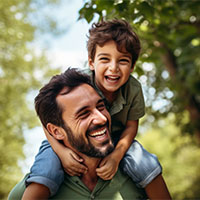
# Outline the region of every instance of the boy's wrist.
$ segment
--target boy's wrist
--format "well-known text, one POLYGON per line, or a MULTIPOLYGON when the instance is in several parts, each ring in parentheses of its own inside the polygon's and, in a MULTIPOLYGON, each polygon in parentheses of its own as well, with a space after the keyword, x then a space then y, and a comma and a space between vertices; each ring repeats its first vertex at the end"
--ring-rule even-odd
POLYGON ((111 155, 111 156, 115 161, 119 163, 122 159, 124 157, 124 153, 121 151, 119 150, 121 149, 114 149, 114 150, 111 155))

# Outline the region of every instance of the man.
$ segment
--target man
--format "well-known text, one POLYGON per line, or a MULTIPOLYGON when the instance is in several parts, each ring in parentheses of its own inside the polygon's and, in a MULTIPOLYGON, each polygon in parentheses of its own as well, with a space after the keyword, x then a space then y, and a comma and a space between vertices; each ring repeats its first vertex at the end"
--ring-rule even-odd
MULTIPOLYGON (((51 198, 56 199, 134 199, 145 198, 144 191, 137 188, 130 178, 124 175, 119 170, 113 179, 109 181, 104 181, 98 178, 96 171, 101 159, 113 151, 114 147, 110 135, 110 130, 111 120, 108 111, 106 110, 104 102, 91 85, 89 77, 81 74, 74 69, 69 69, 63 74, 54 76, 48 84, 42 88, 35 100, 35 105, 37 113, 43 125, 54 138, 62 142, 66 146, 79 155, 83 159, 83 163, 87 166, 88 172, 79 177, 71 177, 66 174, 65 179, 60 189, 56 195, 51 198)), ((22 195, 23 195, 23 199, 30 199, 27 195, 30 189, 35 195, 36 200, 38 195, 43 192, 42 187, 37 187, 38 184, 33 183, 28 186, 24 195, 25 185, 24 180, 16 186, 10 194, 8 199, 21 199, 22 195)))

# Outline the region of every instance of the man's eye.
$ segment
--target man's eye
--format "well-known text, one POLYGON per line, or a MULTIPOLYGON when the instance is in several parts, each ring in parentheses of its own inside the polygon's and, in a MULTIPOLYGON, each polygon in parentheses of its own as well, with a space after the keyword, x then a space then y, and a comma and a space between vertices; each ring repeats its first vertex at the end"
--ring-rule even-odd
POLYGON ((79 113, 79 118, 83 119, 88 117, 89 115, 89 111, 86 111, 82 112, 80 115, 79 113))
POLYGON ((105 104, 101 104, 97 106, 97 109, 101 111, 105 109, 105 104))

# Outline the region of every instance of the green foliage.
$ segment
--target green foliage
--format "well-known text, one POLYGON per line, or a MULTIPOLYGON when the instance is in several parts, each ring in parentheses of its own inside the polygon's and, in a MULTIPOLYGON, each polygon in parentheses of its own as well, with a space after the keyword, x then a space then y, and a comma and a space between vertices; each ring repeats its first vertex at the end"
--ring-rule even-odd
POLYGON ((140 37, 142 42, 142 50, 140 58, 136 65, 135 72, 140 76, 147 79, 143 84, 144 91, 147 98, 147 112, 157 119, 161 117, 165 117, 171 112, 176 113, 176 122, 178 126, 182 127, 182 131, 192 134, 200 135, 200 127, 199 123, 200 119, 200 63, 199 55, 200 49, 200 5, 199 1, 178 1, 170 0, 164 1, 150 0, 88 0, 80 10, 80 19, 86 19, 89 23, 95 16, 99 16, 99 20, 103 18, 108 19, 119 18, 123 18, 130 22, 140 37), (186 123, 182 123, 182 114, 187 110, 190 116, 190 120, 186 123), (165 103, 160 107, 157 106, 161 101, 165 103), (150 64, 149 67, 145 67, 145 64, 150 64))
MULTIPOLYGON (((21 171, 18 165, 18 160, 24 158, 23 150, 22 148, 24 143, 23 130, 34 127, 37 122, 35 113, 32 108, 33 106, 33 100, 30 102, 27 101, 28 95, 32 90, 39 88, 40 84, 39 76, 43 79, 53 71, 49 70, 48 63, 44 54, 37 55, 37 51, 32 48, 30 44, 33 40, 37 26, 31 23, 29 13, 33 13, 33 7, 37 5, 35 1, 29 0, 23 0, 19 1, 15 0, 1 0, 0 3, 0 86, 0 146, 0 199, 5 198, 12 187, 14 186, 21 176, 21 171)), ((47 4, 50 1, 46 1, 47 4)))
POLYGON ((193 138, 188 135, 182 135, 179 128, 173 123, 174 119, 174 115, 162 122, 161 128, 152 129, 148 131, 143 135, 137 138, 148 151, 157 155, 161 164, 163 168, 163 175, 164 177, 173 199, 199 199, 200 195, 199 185, 200 177, 199 171, 200 165, 200 160, 198 159, 200 156, 200 151, 199 146, 195 144, 193 138))

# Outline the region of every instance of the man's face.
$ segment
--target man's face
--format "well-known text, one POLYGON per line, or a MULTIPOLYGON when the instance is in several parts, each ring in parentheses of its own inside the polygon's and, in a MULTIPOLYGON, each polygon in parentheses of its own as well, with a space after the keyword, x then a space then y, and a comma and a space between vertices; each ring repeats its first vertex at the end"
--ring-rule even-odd
POLYGON ((114 149, 109 132, 111 119, 109 114, 105 107, 103 100, 101 98, 93 88, 87 84, 82 84, 74 89, 66 95, 67 88, 64 88, 57 97, 57 101, 59 105, 63 109, 62 117, 65 123, 65 130, 67 133, 69 144, 78 151, 92 157, 104 157, 114 149))

